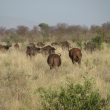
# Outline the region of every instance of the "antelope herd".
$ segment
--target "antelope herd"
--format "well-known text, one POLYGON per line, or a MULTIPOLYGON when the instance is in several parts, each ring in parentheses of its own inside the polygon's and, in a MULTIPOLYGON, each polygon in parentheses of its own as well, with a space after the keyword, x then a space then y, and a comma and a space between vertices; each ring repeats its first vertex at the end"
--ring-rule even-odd
MULTIPOLYGON (((32 56, 38 55, 36 54, 40 53, 44 56, 47 57, 47 63, 50 67, 50 69, 58 67, 61 65, 61 55, 59 52, 58 55, 55 51, 55 49, 56 51, 58 46, 62 48, 63 51, 64 49, 68 50, 68 55, 70 58, 73 64, 75 64, 76 61, 79 65, 81 65, 82 51, 81 52, 82 48, 72 48, 69 42, 65 41, 61 42, 53 42, 49 45, 45 46, 45 43, 39 42, 37 44, 31 43, 27 46, 27 48, 25 52, 26 52, 26 56, 28 57, 28 55, 31 59, 32 56)), ((92 44, 88 43, 87 43, 84 48, 85 51, 90 51, 92 53, 93 50, 94 52, 94 46, 92 44)), ((13 45, 0 45, 0 50, 7 50, 13 45)), ((18 43, 15 43, 14 46, 15 49, 19 49, 19 47, 20 47, 18 43)), ((108 43, 107 40, 106 42, 108 43)))

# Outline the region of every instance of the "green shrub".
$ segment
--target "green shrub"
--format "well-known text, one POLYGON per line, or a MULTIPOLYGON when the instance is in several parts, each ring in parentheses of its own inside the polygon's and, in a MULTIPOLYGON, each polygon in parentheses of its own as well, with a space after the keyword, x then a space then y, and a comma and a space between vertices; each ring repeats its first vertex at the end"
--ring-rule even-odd
POLYGON ((38 89, 38 91, 40 94, 42 109, 45 110, 107 110, 109 108, 110 104, 110 95, 107 95, 107 99, 103 98, 101 98, 101 95, 97 92, 99 91, 94 91, 92 90, 93 84, 91 80, 87 80, 87 78, 82 86, 82 84, 75 84, 71 82, 66 85, 65 87, 61 87, 59 91, 53 90, 52 89, 52 88, 47 89, 47 90, 43 88, 42 87, 38 89))
POLYGON ((76 43, 78 47, 82 47, 82 41, 77 41, 76 43))
POLYGON ((94 48, 101 49, 102 41, 101 37, 99 36, 95 36, 97 37, 93 38, 91 42, 92 42, 92 44, 96 47, 94 48))
POLYGON ((91 50, 91 52, 94 50, 98 49, 99 50, 103 49, 102 44, 102 40, 100 36, 97 36, 90 41, 86 43, 84 43, 84 49, 86 49, 87 51, 87 49, 91 50))

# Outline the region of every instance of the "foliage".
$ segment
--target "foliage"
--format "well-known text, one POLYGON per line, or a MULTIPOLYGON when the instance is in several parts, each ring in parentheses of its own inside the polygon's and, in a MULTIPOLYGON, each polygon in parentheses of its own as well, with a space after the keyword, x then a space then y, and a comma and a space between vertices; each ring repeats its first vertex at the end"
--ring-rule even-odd
POLYGON ((48 24, 44 23, 41 23, 37 26, 39 26, 41 30, 44 37, 48 35, 48 31, 49 27, 48 24))
POLYGON ((26 26, 24 26, 20 25, 22 26, 17 26, 16 32, 18 35, 25 36, 28 32, 29 28, 26 26))
POLYGON ((5 27, 0 27, 0 35, 3 36, 4 36, 5 32, 6 28, 5 30, 5 27))
POLYGON ((92 42, 95 47, 95 48, 100 49, 101 49, 102 41, 101 37, 100 36, 96 36, 96 37, 92 39, 92 42))
POLYGON ((82 47, 82 41, 77 41, 76 43, 78 47, 82 47))
POLYGON ((102 40, 100 36, 95 36, 97 37, 92 38, 92 40, 86 43, 84 43, 84 47, 86 47, 83 49, 87 49, 87 48, 92 52, 94 50, 98 49, 98 50, 102 49, 102 40))
POLYGON ((73 36, 77 41, 82 39, 82 35, 83 36, 85 37, 83 38, 87 40, 92 38, 97 35, 102 37, 103 40, 108 39, 110 38, 110 22, 105 22, 107 23, 104 23, 100 26, 96 25, 92 25, 89 30, 88 27, 84 25, 83 26, 79 25, 69 25, 65 23, 58 23, 58 24, 54 26, 50 26, 46 23, 41 23, 37 26, 35 26, 31 29, 30 29, 26 26, 21 25, 16 27, 17 28, 13 28, 7 29, 4 27, 0 27, 0 35, 1 41, 4 41, 7 37, 11 36, 15 36, 17 35, 21 36, 16 38, 16 40, 20 40, 18 39, 20 38, 21 41, 22 39, 20 37, 22 37, 23 38, 23 41, 26 41, 27 39, 28 38, 28 40, 30 39, 34 39, 34 41, 37 37, 37 41, 41 35, 42 36, 44 37, 43 40, 46 41, 53 40, 53 36, 57 41, 65 39, 69 40, 73 39, 73 36), (40 27, 40 31, 39 29, 40 27), (30 37, 26 37, 28 36, 30 37))
POLYGON ((38 26, 42 29, 40 30, 44 30, 49 28, 48 24, 44 23, 40 23, 38 26))
POLYGON ((40 28, 43 36, 43 40, 44 42, 49 40, 49 25, 45 23, 41 23, 38 25, 40 28))
POLYGON ((24 38, 19 36, 20 35, 11 35, 8 37, 3 39, 4 43, 5 42, 7 43, 5 44, 12 45, 13 42, 20 42, 24 40, 24 38))
POLYGON ((51 88, 47 89, 47 90, 43 88, 42 87, 38 89, 38 91, 40 94, 40 98, 42 99, 41 103, 43 108, 43 110, 100 110, 104 109, 104 110, 106 109, 107 110, 110 105, 110 94, 107 95, 107 99, 103 98, 101 98, 101 96, 99 92, 97 91, 92 91, 93 84, 91 80, 85 79, 85 81, 83 85, 81 84, 74 84, 73 82, 69 82, 66 87, 61 87, 59 91, 52 90, 51 88))

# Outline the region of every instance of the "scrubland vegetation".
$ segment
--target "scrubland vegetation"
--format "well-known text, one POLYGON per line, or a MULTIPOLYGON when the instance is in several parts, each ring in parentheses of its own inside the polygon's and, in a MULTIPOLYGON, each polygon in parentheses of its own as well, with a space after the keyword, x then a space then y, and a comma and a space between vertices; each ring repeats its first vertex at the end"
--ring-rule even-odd
MULTIPOLYGON (((42 107, 40 98, 38 92, 36 92, 38 88, 43 87, 43 88, 47 88, 51 87, 53 91, 56 91, 60 89, 60 87, 65 87, 68 82, 70 82, 76 84, 83 84, 85 80, 85 78, 88 79, 93 79, 94 81, 93 87, 92 89, 100 93, 102 98, 106 98, 107 94, 110 93, 110 60, 109 62, 110 56, 110 44, 107 44, 103 43, 103 49, 99 51, 100 50, 98 50, 91 54, 92 53, 86 53, 83 49, 82 52, 83 56, 82 58, 82 62, 81 66, 75 65, 73 65, 68 55, 68 51, 66 50, 63 51, 59 46, 56 52, 57 53, 61 53, 62 65, 57 69, 59 70, 52 69, 54 70, 50 70, 48 65, 47 62, 47 58, 42 56, 41 54, 37 54, 36 56, 31 59, 26 57, 25 51, 24 49, 22 50, 23 47, 20 48, 20 50, 16 50, 12 47, 11 46, 10 50, 4 52, 0 52, 0 92, 0 105, 1 109, 3 110, 7 109, 12 110, 18 110, 16 109, 26 110, 30 109, 34 110, 38 109, 42 107)), ((76 47, 77 47, 75 43, 71 44, 76 47)))
POLYGON ((92 53, 84 51, 84 42, 88 42, 93 38, 97 36, 101 37, 102 41, 110 38, 110 26, 108 22, 100 26, 91 26, 90 30, 86 27, 76 26, 68 26, 68 28, 65 28, 66 24, 61 24, 57 25, 57 28, 53 27, 49 28, 48 26, 42 25, 44 26, 39 32, 35 26, 32 31, 22 31, 27 27, 23 26, 16 28, 19 30, 14 31, 13 29, 9 30, 5 30, 5 28, 1 27, 0 36, 1 34, 1 44, 11 43, 12 45, 8 51, 0 51, 0 109, 3 110, 110 110, 110 102, 109 104, 110 95, 110 43, 101 42, 101 48, 96 50, 92 53), (26 57, 26 49, 27 45, 31 42, 35 43, 39 41, 45 42, 45 45, 47 45, 54 41, 62 41, 67 40, 71 45, 73 47, 77 47, 81 45, 82 47, 82 58, 81 65, 73 65, 70 59, 68 54, 68 50, 64 49, 63 51, 61 47, 57 47, 56 53, 61 53, 61 57, 62 63, 60 67, 57 70, 55 69, 50 70, 50 69, 47 63, 47 57, 42 56, 39 52, 36 56, 31 59, 28 57, 26 57), (19 49, 15 49, 13 46, 15 42, 19 43, 20 47, 19 49), (21 33, 19 28, 23 27, 21 33))

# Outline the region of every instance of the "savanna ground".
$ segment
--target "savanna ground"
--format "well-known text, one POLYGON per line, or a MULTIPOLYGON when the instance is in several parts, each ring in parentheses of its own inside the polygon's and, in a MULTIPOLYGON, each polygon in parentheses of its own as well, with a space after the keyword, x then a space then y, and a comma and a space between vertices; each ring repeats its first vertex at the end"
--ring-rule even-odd
MULTIPOLYGON (((84 79, 84 77, 89 78, 93 78, 94 80, 94 89, 99 91, 102 97, 106 97, 107 93, 109 93, 110 91, 110 44, 103 43, 102 46, 102 50, 98 50, 92 53, 88 53, 83 50, 85 49, 82 49, 82 59, 81 66, 75 65, 73 65, 68 55, 68 50, 63 50, 59 47, 57 47, 56 53, 61 53, 62 64, 61 65, 57 70, 53 69, 54 70, 50 70, 48 65, 47 62, 47 57, 42 56, 41 54, 37 54, 36 56, 31 59, 26 57, 26 52, 25 54, 27 44, 29 43, 24 42, 26 43, 20 44, 20 48, 19 50, 15 50, 13 46, 7 51, 1 51, 0 54, 0 110, 38 110, 41 106, 41 101, 36 91, 38 88, 42 86, 42 87, 47 88, 51 86, 53 89, 58 90, 60 86, 65 86, 65 84, 69 81, 71 81, 75 83, 83 83, 84 79)), ((73 47, 77 47, 76 43, 70 42, 72 46, 73 47)), ((49 42, 48 41, 47 45, 51 43, 49 42)))

